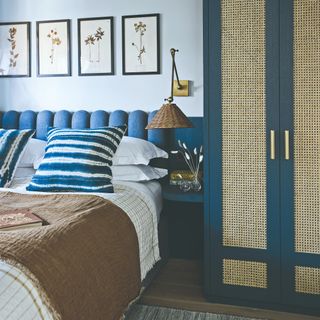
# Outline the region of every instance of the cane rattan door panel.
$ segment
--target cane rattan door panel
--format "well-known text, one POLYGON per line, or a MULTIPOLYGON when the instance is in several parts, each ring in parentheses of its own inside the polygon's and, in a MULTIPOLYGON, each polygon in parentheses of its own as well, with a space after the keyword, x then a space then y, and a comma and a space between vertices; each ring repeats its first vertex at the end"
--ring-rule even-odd
POLYGON ((301 293, 309 294, 320 295, 320 268, 314 268, 308 267, 296 266, 295 269, 295 291, 301 293))
POLYGON ((294 168, 295 216, 295 252, 320 254, 320 59, 320 1, 311 0, 294 0, 294 168))
POLYGON ((294 254, 295 292, 313 295, 317 295, 320 300, 320 58, 320 1, 312 0, 294 0, 293 11, 293 22, 294 28, 293 35, 293 103, 294 164, 294 254))
POLYGON ((263 288, 267 288, 267 264, 259 262, 251 261, 246 261, 230 259, 223 259, 223 283, 225 284, 241 286, 250 287, 263 288))
POLYGON ((265 92, 265 0, 244 0, 240 1, 222 0, 222 133, 223 217, 223 245, 235 247, 267 249, 266 230, 266 135, 265 92))
POLYGON ((208 122, 208 154, 206 167, 210 176, 205 189, 206 208, 205 225, 206 279, 211 283, 206 285, 206 291, 213 301, 218 301, 244 304, 248 302, 257 306, 266 303, 266 307, 283 305, 296 311, 320 314, 319 302, 320 296, 320 0, 205 0, 204 16, 212 15, 212 20, 205 19, 205 40, 210 42, 205 48, 209 53, 205 58, 205 76, 206 118, 208 122))
MULTIPOLYGON (((221 34, 221 156, 221 243, 217 244, 220 257, 219 282, 217 286, 221 287, 220 293, 241 298, 245 295, 257 300, 261 299, 273 301, 276 299, 278 282, 270 279, 270 275, 277 273, 276 261, 272 257, 271 253, 272 249, 269 240, 270 236, 268 199, 268 173, 269 167, 267 147, 268 118, 267 87, 267 24, 266 20, 268 5, 267 0, 220 0, 221 34)), ((278 211, 271 214, 277 215, 278 211)))

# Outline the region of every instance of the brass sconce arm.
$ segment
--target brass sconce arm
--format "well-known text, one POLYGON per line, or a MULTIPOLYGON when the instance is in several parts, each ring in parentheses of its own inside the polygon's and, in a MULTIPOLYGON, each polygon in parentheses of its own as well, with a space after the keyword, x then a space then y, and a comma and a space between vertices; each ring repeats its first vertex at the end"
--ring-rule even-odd
POLYGON ((174 86, 175 82, 174 77, 176 76, 177 79, 176 84, 176 88, 181 91, 183 91, 183 87, 179 79, 175 61, 175 54, 179 51, 171 47, 170 51, 172 59, 171 89, 171 96, 166 99, 167 103, 163 104, 159 111, 157 113, 152 120, 146 127, 147 130, 152 129, 156 129, 163 128, 161 129, 178 128, 192 128, 193 125, 186 115, 185 115, 177 105, 173 103, 174 90, 174 86))
POLYGON ((176 76, 177 81, 178 85, 177 88, 180 89, 182 88, 182 86, 180 82, 176 66, 175 60, 175 56, 176 52, 179 52, 179 50, 172 48, 171 47, 170 51, 172 58, 172 66, 171 83, 171 96, 164 100, 167 101, 170 103, 172 103, 174 99, 173 97, 174 95, 173 90, 174 92, 174 76, 176 76))

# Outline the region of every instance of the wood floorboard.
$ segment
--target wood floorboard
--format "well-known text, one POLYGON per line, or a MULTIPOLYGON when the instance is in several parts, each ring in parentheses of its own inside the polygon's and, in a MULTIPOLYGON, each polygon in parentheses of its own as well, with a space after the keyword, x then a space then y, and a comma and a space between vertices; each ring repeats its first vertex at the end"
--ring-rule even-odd
POLYGON ((182 309, 193 311, 223 314, 273 320, 319 320, 319 317, 268 310, 212 303, 208 302, 203 295, 202 278, 202 266, 200 262, 196 261, 188 260, 170 259, 141 297, 140 303, 148 305, 154 305, 173 308, 182 309))

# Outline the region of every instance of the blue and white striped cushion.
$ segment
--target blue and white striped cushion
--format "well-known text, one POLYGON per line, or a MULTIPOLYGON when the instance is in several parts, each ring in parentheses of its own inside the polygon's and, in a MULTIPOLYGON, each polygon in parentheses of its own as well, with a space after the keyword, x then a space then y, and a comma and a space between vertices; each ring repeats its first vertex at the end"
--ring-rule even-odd
POLYGON ((28 141, 35 132, 32 130, 12 130, 0 129, 0 187, 8 187, 12 180, 16 169, 20 159, 26 147, 28 141))
POLYGON ((126 130, 126 126, 120 126, 118 127, 110 127, 95 129, 85 129, 81 130, 75 129, 60 129, 56 128, 50 129, 47 136, 48 144, 46 148, 45 156, 32 180, 27 188, 30 191, 55 192, 64 192, 68 191, 77 192, 113 193, 113 187, 111 181, 112 177, 112 173, 110 168, 112 164, 112 159, 123 136, 126 130))

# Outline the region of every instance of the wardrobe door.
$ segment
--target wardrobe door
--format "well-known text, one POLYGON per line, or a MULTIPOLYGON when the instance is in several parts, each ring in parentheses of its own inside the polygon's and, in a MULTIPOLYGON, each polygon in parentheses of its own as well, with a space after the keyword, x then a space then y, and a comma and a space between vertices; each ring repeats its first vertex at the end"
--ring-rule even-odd
POLYGON ((279 147, 277 141, 279 137, 279 27, 278 22, 279 2, 271 0, 215 0, 205 2, 204 12, 205 18, 205 60, 206 98, 205 105, 208 137, 206 142, 208 153, 206 166, 209 177, 205 188, 206 206, 205 240, 206 246, 206 293, 215 300, 232 297, 243 300, 277 301, 280 297, 279 194, 279 147))
POLYGON ((319 303, 320 299, 320 0, 281 0, 281 60, 281 91, 281 104, 282 154, 281 167, 282 175, 281 179, 283 215, 282 222, 282 249, 283 285, 285 303, 320 309, 319 303), (287 129, 287 142, 285 135, 287 129))

